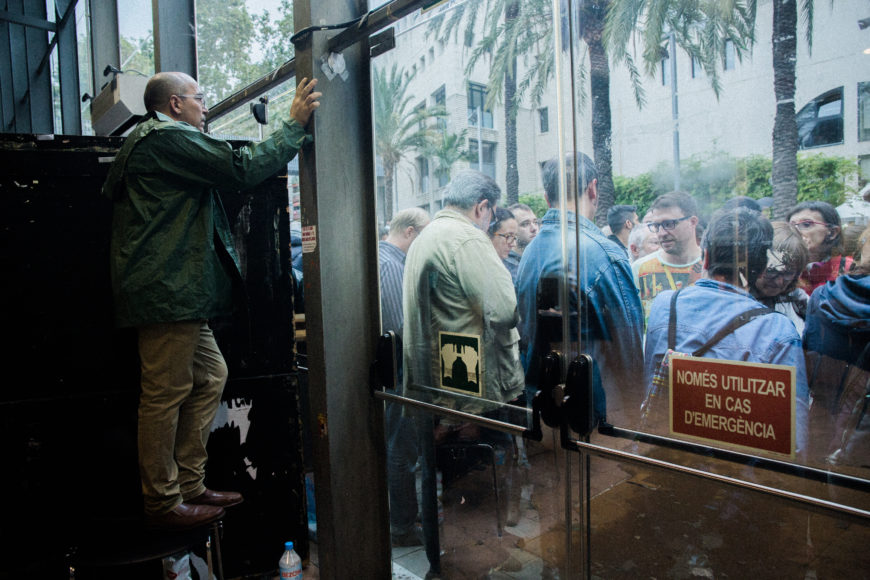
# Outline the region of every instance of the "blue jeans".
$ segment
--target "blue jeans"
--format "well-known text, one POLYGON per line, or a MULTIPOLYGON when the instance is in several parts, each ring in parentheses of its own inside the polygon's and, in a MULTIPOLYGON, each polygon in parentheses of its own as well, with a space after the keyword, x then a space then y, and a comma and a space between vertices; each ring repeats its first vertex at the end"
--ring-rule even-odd
POLYGON ((416 477, 413 469, 418 459, 417 431, 413 417, 402 415, 403 406, 399 403, 388 401, 385 405, 385 413, 387 448, 388 483, 389 489, 391 533, 398 535, 411 531, 414 527, 418 509, 416 491, 416 477))

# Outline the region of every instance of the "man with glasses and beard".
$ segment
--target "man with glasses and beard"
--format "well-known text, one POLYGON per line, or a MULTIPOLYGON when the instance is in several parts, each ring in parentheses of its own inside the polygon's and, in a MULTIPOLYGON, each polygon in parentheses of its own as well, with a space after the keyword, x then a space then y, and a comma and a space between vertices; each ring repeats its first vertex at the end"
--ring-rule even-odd
POLYGON ((663 290, 675 290, 692 285, 701 277, 703 266, 701 262, 701 252, 696 233, 696 228, 699 222, 697 204, 690 194, 679 191, 673 191, 659 196, 652 204, 643 225, 656 234, 660 245, 660 250, 638 260, 632 264, 634 280, 639 292, 644 312, 644 319, 648 321, 650 308, 653 300, 663 290))

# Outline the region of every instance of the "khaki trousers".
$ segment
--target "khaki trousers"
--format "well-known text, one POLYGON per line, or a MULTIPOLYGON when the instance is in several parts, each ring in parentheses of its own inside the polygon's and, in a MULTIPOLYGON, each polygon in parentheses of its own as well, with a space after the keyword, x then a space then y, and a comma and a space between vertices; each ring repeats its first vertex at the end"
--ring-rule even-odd
POLYGON ((138 413, 138 441, 140 474, 146 514, 153 515, 169 512, 184 500, 197 496, 205 490, 204 479, 207 458, 206 445, 227 377, 227 367, 207 321, 187 321, 148 325, 137 328, 141 363, 141 390, 138 413))

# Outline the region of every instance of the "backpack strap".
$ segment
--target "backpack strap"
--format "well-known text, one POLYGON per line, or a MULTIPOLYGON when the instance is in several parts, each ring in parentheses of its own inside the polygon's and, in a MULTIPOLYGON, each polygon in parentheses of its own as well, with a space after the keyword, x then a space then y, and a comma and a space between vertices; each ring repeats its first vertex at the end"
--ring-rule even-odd
POLYGON ((693 352, 691 356, 701 357, 726 336, 730 334, 740 327, 746 324, 758 316, 762 316, 774 312, 773 309, 766 307, 759 307, 740 314, 733 318, 726 326, 722 328, 706 343, 698 349, 693 352))
POLYGON ((671 351, 675 349, 676 337, 676 302, 678 294, 682 291, 682 287, 675 291, 672 295, 670 303, 668 337, 668 347, 671 351))

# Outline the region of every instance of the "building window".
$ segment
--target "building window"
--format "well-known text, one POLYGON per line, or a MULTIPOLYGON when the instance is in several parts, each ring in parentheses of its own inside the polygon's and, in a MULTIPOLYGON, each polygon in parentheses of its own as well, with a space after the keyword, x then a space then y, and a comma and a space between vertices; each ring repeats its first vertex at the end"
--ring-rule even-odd
POLYGON ((844 138, 843 121, 843 87, 839 87, 816 97, 801 109, 796 116, 799 144, 800 149, 805 149, 843 143, 844 138))
POLYGON ((432 98, 434 106, 444 106, 446 103, 446 90, 445 85, 441 85, 437 90, 432 93, 432 98))
POLYGON ((428 158, 422 157, 417 157, 416 162, 417 168, 420 178, 419 185, 420 183, 420 193, 429 193, 429 169, 428 158))
POLYGON ((421 115, 419 123, 419 127, 420 131, 425 130, 426 126, 425 117, 421 116, 424 114, 426 107, 425 101, 419 103, 413 110, 420 115, 421 115))
POLYGON ((858 157, 859 174, 859 189, 864 188, 870 180, 870 155, 864 155, 858 157))
POLYGON ((441 188, 446 187, 449 181, 450 174, 448 169, 444 169, 437 172, 438 187, 441 188))
POLYGON ((469 83, 468 90, 468 103, 467 108, 468 124, 471 126, 480 126, 484 128, 493 128, 493 118, 492 111, 486 108, 486 86, 474 83, 469 83), (478 113, 483 117, 479 123, 478 119, 478 113))
POLYGON ((870 140, 870 82, 858 83, 858 141, 864 141, 870 140))
POLYGON ((469 151, 470 165, 471 169, 477 170, 493 179, 496 179, 495 162, 495 154, 496 144, 491 142, 483 141, 482 146, 479 151, 478 145, 478 141, 474 139, 469 139, 469 151))
POLYGON ((726 40, 725 43, 724 70, 731 70, 735 69, 736 65, 736 50, 734 44, 731 40, 726 40))
POLYGON ((544 107, 538 110, 539 114, 539 125, 541 133, 547 133, 549 130, 549 123, 548 108, 544 107))
MULTIPOLYGON (((432 101, 434 107, 442 107, 446 109, 446 89, 444 84, 432 93, 432 101)), ((447 121, 446 116, 439 116, 436 122, 436 126, 442 131, 446 131, 447 127, 447 121)))

